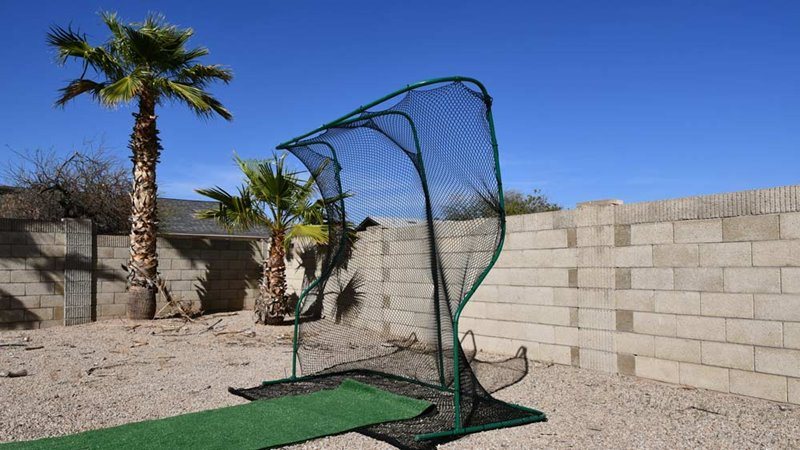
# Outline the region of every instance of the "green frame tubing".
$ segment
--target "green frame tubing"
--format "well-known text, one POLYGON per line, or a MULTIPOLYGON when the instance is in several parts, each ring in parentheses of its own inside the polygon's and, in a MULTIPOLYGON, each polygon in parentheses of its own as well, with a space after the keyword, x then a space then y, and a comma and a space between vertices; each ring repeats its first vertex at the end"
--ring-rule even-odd
MULTIPOLYGON (((297 379, 297 373, 296 368, 298 356, 297 357, 298 343, 299 319, 302 305, 308 293, 322 280, 327 278, 332 271, 334 266, 332 265, 311 283, 302 291, 295 308, 293 339, 292 370, 291 379, 297 379)), ((311 141, 303 143, 303 146, 312 145, 324 145, 329 148, 333 157, 335 177, 338 187, 339 194, 343 192, 339 173, 341 167, 338 161, 337 154, 333 146, 326 142, 322 141, 311 141)), ((346 245, 347 233, 345 232, 342 237, 334 259, 338 259, 346 245)), ((345 217, 344 197, 339 200, 342 213, 342 217, 345 217)), ((289 146, 286 149, 293 147, 289 146)))
MULTIPOLYGON (((300 145, 327 145, 331 150, 334 160, 339 191, 343 191, 339 174, 340 167, 333 146, 323 141, 299 143, 301 140, 331 128, 344 125, 391 112, 385 111, 377 111, 374 116, 352 117, 365 112, 369 109, 414 89, 447 82, 468 82, 478 87, 487 101, 487 116, 495 162, 495 174, 498 188, 500 212, 500 232, 498 244, 490 262, 461 301, 453 317, 453 389, 422 383, 424 385, 453 393, 455 418, 453 430, 417 435, 416 440, 442 439, 487 430, 547 420, 545 414, 537 410, 519 405, 508 403, 512 407, 531 413, 530 417, 463 428, 461 417, 460 372, 459 362, 460 356, 460 343, 458 335, 458 324, 462 311, 497 261, 504 245, 506 230, 505 204, 499 162, 499 154, 495 128, 488 91, 480 81, 471 77, 451 76, 431 79, 408 85, 348 113, 311 131, 279 144, 276 149, 288 149, 300 145)), ((306 296, 321 280, 329 275, 330 269, 311 283, 301 294, 296 307, 292 362, 292 374, 290 378, 264 382, 264 384, 274 384, 315 378, 316 376, 297 377, 296 367, 298 344, 298 331, 300 308, 306 296)), ((395 112, 405 116, 411 125, 418 152, 419 163, 422 170, 420 174, 426 194, 426 202, 428 198, 424 168, 421 164, 422 156, 413 122, 408 116, 400 112, 395 112)), ((380 375, 420 384, 419 380, 414 380, 390 374, 380 373, 380 375)), ((337 258, 345 245, 346 232, 335 257, 337 258)), ((344 215, 344 199, 340 199, 341 207, 344 215)))

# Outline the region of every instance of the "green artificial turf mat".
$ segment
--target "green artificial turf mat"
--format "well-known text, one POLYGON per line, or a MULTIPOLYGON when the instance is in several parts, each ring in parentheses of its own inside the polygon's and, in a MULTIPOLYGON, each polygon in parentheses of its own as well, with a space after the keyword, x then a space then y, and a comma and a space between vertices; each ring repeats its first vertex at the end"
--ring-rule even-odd
POLYGON ((369 425, 413 418, 425 411, 432 403, 391 393, 347 378, 337 388, 300 395, 253 401, 245 404, 155 420, 139 422, 60 437, 47 438, 31 441, 0 444, 1 450, 70 449, 257 449, 289 444, 341 433, 369 425))

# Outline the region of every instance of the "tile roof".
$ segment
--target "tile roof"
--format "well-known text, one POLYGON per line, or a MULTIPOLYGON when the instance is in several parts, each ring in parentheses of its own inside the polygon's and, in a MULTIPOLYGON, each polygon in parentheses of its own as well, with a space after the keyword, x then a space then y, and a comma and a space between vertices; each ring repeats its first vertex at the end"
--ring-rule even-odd
POLYGON ((260 228, 244 231, 238 230, 230 233, 213 220, 198 219, 194 216, 198 211, 217 207, 217 202, 211 201, 189 200, 166 198, 160 197, 158 200, 159 232, 165 234, 207 235, 211 236, 224 235, 241 237, 246 236, 268 237, 269 233, 266 229, 260 228))

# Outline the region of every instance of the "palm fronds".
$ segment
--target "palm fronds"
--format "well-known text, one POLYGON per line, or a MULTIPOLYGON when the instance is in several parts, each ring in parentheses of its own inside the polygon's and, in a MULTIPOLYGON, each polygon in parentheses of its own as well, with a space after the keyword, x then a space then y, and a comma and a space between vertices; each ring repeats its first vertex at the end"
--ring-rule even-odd
POLYGON ((204 47, 191 48, 186 45, 195 32, 190 28, 183 28, 167 23, 163 16, 155 14, 148 15, 142 23, 124 23, 115 13, 105 12, 100 15, 111 35, 105 43, 96 46, 89 43, 86 35, 69 27, 65 28, 54 26, 47 35, 47 42, 56 52, 56 59, 62 65, 72 58, 83 63, 82 75, 62 89, 56 104, 61 107, 70 100, 86 92, 95 100, 106 106, 114 106, 127 103, 141 95, 147 94, 158 102, 163 99, 181 102, 200 117, 220 116, 227 120, 232 120, 232 115, 217 98, 204 89, 214 81, 229 82, 234 78, 231 70, 220 65, 203 64, 198 61, 210 52, 204 47), (93 73, 95 80, 85 79, 90 68, 93 73))
POLYGON ((233 159, 244 175, 245 185, 239 189, 239 195, 233 195, 218 187, 195 190, 200 194, 218 202, 220 207, 200 212, 197 216, 204 219, 214 219, 227 228, 250 228, 258 226, 265 227, 275 234, 285 235, 285 245, 287 249, 295 239, 321 244, 328 243, 328 227, 324 220, 325 212, 323 199, 318 199, 313 177, 302 180, 299 172, 293 171, 287 166, 284 155, 275 154, 271 160, 245 160, 237 156, 233 159))
POLYGON ((219 186, 207 189, 196 189, 197 193, 217 201, 218 207, 200 211, 195 215, 201 219, 211 219, 216 221, 231 232, 235 230, 246 230, 261 225, 270 226, 268 218, 264 216, 263 212, 247 187, 239 187, 239 195, 230 194, 219 186))
POLYGON ((63 106, 74 98, 82 94, 87 93, 91 94, 93 98, 98 99, 100 98, 100 92, 107 86, 103 83, 98 83, 94 81, 82 79, 77 79, 72 81, 66 86, 59 91, 61 94, 56 102, 56 106, 63 106))

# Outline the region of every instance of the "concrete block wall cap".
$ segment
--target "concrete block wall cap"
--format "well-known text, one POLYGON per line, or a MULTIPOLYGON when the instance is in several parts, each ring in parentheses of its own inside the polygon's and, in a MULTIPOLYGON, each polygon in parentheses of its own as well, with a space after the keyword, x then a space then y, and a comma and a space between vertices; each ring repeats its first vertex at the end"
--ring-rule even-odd
POLYGON ((73 222, 77 223, 88 224, 92 223, 92 220, 87 218, 61 218, 60 221, 63 222, 73 222))
POLYGON ((615 209, 615 219, 617 224, 626 224, 705 219, 795 212, 800 211, 800 184, 780 187, 680 198, 647 202, 625 204, 615 209))
POLYGON ((63 224, 59 221, 41 221, 24 219, 0 218, 0 231, 17 232, 42 232, 46 233, 50 232, 61 233, 63 232, 63 224))
POLYGON ((617 199, 599 199, 601 200, 596 200, 577 203, 577 208, 589 207, 598 206, 612 206, 621 205, 624 203, 623 200, 617 199))

